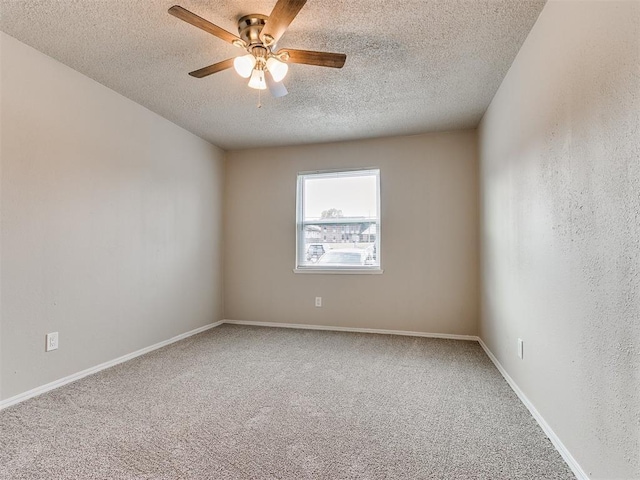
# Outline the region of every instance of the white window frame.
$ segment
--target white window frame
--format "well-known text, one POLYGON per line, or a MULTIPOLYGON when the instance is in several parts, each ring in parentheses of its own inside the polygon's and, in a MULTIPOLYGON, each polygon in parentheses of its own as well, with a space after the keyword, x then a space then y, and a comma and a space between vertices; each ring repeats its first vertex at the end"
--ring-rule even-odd
POLYGON ((308 274, 383 274, 381 248, 381 208, 380 169, 375 167, 367 168, 350 168, 299 172, 297 176, 296 211, 296 242, 294 272, 308 274), (304 265, 302 260, 306 254, 304 250, 304 226, 315 222, 304 222, 304 179, 310 177, 333 177, 338 176, 376 175, 376 206, 377 210, 376 253, 378 265, 356 266, 344 267, 334 266, 326 267, 315 265, 304 265))

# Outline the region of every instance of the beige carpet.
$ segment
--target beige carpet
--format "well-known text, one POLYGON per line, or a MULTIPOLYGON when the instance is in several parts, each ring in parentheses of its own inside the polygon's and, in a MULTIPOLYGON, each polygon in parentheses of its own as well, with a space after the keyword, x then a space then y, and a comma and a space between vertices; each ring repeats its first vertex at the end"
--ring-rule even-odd
POLYGON ((0 412, 0 478, 5 479, 422 479, 574 479, 567 466, 477 343, 423 338, 223 325, 0 412))

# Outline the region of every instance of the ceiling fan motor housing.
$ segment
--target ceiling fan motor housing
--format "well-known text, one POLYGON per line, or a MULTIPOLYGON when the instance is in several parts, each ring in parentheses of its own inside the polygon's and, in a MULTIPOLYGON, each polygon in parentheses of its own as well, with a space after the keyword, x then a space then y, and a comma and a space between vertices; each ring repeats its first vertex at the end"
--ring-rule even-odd
POLYGON ((238 22, 238 29, 240 37, 247 45, 249 51, 256 46, 265 47, 265 46, 259 36, 269 16, 258 14, 252 14, 241 17, 238 22))

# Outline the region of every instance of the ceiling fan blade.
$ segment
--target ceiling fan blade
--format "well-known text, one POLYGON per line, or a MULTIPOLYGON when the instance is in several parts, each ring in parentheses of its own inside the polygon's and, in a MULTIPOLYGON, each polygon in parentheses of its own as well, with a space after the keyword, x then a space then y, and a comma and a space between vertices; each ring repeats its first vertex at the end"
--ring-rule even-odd
POLYGON ((191 12, 177 5, 175 5, 168 9, 168 13, 217 37, 223 40, 234 44, 234 42, 244 44, 244 42, 238 37, 191 12))
POLYGON ((202 78, 207 76, 224 70, 232 67, 234 63, 234 58, 231 58, 206 67, 200 69, 195 71, 190 72, 189 75, 198 78, 202 78))
POLYGON ((296 16, 305 4, 307 0, 278 0, 266 22, 260 34, 260 39, 268 46, 275 44, 281 37, 296 16))
POLYGON ((274 98, 279 98, 284 96, 288 94, 288 92, 285 86, 282 81, 276 83, 269 72, 265 77, 266 83, 269 90, 271 94, 274 98))
POLYGON ((346 59, 346 55, 334 53, 291 49, 285 49, 278 51, 276 55, 281 55, 285 52, 289 54, 288 62, 295 63, 328 67, 337 68, 341 68, 344 66, 346 59))

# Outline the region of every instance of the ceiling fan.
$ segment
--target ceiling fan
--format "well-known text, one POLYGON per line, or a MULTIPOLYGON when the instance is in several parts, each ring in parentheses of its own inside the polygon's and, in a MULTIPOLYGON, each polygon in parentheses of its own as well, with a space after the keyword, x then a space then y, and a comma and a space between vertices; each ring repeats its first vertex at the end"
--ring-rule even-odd
POLYGON ((288 27, 305 4, 307 0, 278 0, 270 15, 252 14, 244 16, 238 20, 239 37, 177 5, 173 6, 167 11, 172 15, 248 52, 244 55, 222 61, 189 73, 192 77, 201 78, 233 67, 241 77, 249 79, 248 87, 261 90, 269 89, 274 97, 286 96, 287 91, 282 82, 288 71, 288 63, 294 63, 336 68, 342 68, 346 60, 345 54, 292 49, 285 48, 276 51, 276 45, 288 27))

